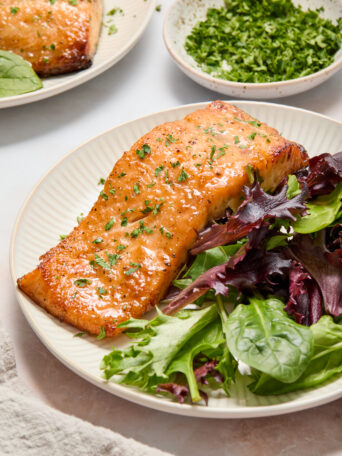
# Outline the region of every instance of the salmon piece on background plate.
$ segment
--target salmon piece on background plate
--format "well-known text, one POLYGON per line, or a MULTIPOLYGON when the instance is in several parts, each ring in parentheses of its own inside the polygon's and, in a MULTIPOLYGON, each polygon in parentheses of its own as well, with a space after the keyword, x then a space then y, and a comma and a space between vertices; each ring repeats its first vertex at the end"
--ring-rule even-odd
POLYGON ((102 0, 1 0, 0 5, 0 49, 13 52, 19 55, 32 64, 34 70, 41 76, 50 76, 88 68, 91 64, 95 54, 102 23, 102 0))

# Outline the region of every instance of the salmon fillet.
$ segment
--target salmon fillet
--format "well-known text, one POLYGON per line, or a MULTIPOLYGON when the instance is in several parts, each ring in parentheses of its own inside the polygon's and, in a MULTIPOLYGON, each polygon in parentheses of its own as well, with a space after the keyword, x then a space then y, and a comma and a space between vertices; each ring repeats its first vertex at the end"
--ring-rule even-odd
POLYGON ((14 52, 32 64, 34 70, 41 76, 49 76, 88 68, 91 64, 95 53, 100 31, 102 19, 102 0, 1 0, 0 5, 0 49, 14 52))
POLYGON ((248 181, 246 166, 251 165, 260 171, 265 190, 274 190, 285 176, 306 165, 308 156, 301 146, 285 139, 275 130, 257 121, 236 107, 218 100, 205 108, 188 115, 184 120, 166 123, 155 128, 140 139, 116 163, 97 201, 90 212, 68 237, 42 256, 38 267, 18 280, 19 287, 38 304, 60 319, 92 334, 105 330, 107 337, 118 334, 117 324, 132 317, 140 318, 163 298, 170 284, 186 260, 187 254, 197 237, 197 233, 205 227, 211 219, 223 216, 228 205, 234 209, 239 205, 243 187, 248 181))

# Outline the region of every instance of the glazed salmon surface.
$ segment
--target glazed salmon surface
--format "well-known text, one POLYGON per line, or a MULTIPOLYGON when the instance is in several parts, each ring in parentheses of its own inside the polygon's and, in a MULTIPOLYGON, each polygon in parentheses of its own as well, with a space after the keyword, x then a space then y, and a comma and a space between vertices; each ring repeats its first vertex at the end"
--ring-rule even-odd
POLYGON ((58 318, 92 334, 105 330, 107 337, 118 333, 117 324, 131 317, 140 318, 161 300, 187 258, 187 254, 198 234, 212 219, 223 216, 227 207, 236 208, 241 200, 243 186, 248 183, 246 166, 251 165, 260 171, 265 190, 274 190, 283 178, 306 164, 307 156, 302 147, 281 137, 277 131, 254 119, 236 107, 217 100, 205 108, 188 115, 184 120, 166 123, 155 128, 140 139, 118 160, 106 181, 103 191, 90 212, 68 237, 42 256, 39 267, 18 280, 19 287, 36 302, 58 318))
POLYGON ((96 49, 102 21, 102 0, 57 0, 53 1, 47 0, 1 0, 0 5, 0 49, 14 52, 32 64, 34 70, 41 76, 54 75, 87 68, 91 65, 96 49))

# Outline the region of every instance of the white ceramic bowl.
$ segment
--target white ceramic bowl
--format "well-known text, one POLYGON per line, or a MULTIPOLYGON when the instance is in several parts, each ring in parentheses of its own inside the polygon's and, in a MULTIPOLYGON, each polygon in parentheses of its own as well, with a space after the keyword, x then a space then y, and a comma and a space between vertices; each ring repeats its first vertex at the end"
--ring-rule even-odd
MULTIPOLYGON (((170 8, 165 17, 163 34, 166 46, 170 54, 176 63, 185 74, 202 86, 229 96, 259 99, 278 98, 296 94, 310 89, 322 83, 329 78, 342 67, 342 47, 338 52, 333 63, 323 70, 301 78, 271 83, 246 83, 234 82, 216 78, 202 71, 192 57, 187 54, 184 48, 185 39, 197 22, 205 19, 208 8, 224 6, 224 0, 176 0, 170 8)), ((342 0, 292 0, 295 5, 302 5, 303 9, 324 7, 323 17, 328 18, 334 21, 342 16, 342 0)))

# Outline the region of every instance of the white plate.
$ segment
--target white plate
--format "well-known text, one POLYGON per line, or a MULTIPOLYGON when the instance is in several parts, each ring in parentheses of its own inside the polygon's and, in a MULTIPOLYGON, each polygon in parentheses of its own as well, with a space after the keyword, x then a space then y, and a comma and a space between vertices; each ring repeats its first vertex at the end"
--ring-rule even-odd
MULTIPOLYGON (((14 285, 17 278, 30 271, 37 265, 39 256, 58 242, 60 234, 68 233, 76 223, 76 216, 82 212, 87 213, 96 199, 100 189, 97 183, 100 177, 107 177, 115 162, 136 140, 155 126, 164 122, 183 118, 187 114, 207 104, 201 103, 180 107, 154 114, 120 125, 82 145, 64 158, 43 178, 30 195, 18 217, 14 231, 11 252, 11 268, 14 285)), ((103 356, 109 352, 114 342, 116 347, 124 346, 127 341, 125 336, 111 340, 97 341, 95 337, 73 338, 77 330, 51 316, 35 304, 17 289, 17 294, 20 305, 33 330, 52 353, 67 366, 75 372, 94 384, 112 393, 136 403, 167 412, 190 416, 220 418, 235 418, 274 415, 300 410, 328 402, 342 396, 342 378, 316 389, 279 396, 267 397, 253 395, 243 386, 234 386, 231 399, 222 395, 209 398, 209 407, 201 406, 183 405, 161 398, 149 395, 128 387, 105 381, 101 378, 99 364, 103 356)), ((288 138, 300 142, 314 155, 327 151, 334 153, 342 149, 342 124, 316 113, 280 105, 244 101, 234 103, 257 118, 275 127, 288 138)))
POLYGON ((92 66, 85 70, 43 79, 43 88, 34 92, 29 93, 16 96, 0 98, 0 108, 10 107, 29 103, 47 98, 61 93, 79 85, 97 76, 115 64, 130 51, 140 38, 152 16, 155 5, 155 0, 103 0, 103 20, 106 24, 111 18, 111 22, 117 26, 118 32, 112 35, 108 35, 108 28, 102 25, 101 33, 96 54, 92 66), (107 16, 106 13, 114 8, 122 8, 124 15, 118 13, 113 16, 107 16))
MULTIPOLYGON (((205 87, 228 96, 259 99, 277 98, 296 94, 308 90, 320 84, 329 78, 342 67, 342 49, 336 54, 334 62, 326 68, 309 76, 285 81, 270 83, 244 83, 228 81, 214 77, 207 73, 203 72, 193 58, 187 54, 184 48, 185 39, 197 22, 205 19, 208 8, 213 7, 219 8, 224 6, 224 0, 176 0, 170 8, 165 18, 163 31, 165 44, 171 56, 182 71, 197 83, 205 87)), ((293 0, 293 4, 302 5, 304 9, 316 9, 323 6, 324 10, 322 16, 334 21, 342 16, 342 0, 334 0, 293 0)))

